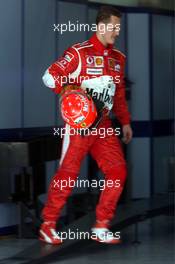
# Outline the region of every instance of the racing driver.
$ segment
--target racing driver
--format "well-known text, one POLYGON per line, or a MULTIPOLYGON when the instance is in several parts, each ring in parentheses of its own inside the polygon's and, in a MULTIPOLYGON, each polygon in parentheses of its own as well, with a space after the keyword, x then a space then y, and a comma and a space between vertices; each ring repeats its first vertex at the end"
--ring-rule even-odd
MULTIPOLYGON (((44 84, 57 94, 62 93, 64 88, 62 81, 66 76, 68 85, 75 85, 86 91, 91 97, 102 102, 106 109, 108 109, 108 113, 112 110, 121 124, 124 143, 129 143, 132 137, 132 130, 130 124, 130 117, 125 96, 124 70, 125 62, 125 55, 113 47, 116 39, 119 35, 121 15, 120 11, 111 6, 102 6, 98 12, 96 19, 97 30, 89 40, 74 45, 68 48, 61 57, 48 68, 43 77, 44 84)), ((117 239, 109 232, 110 222, 114 215, 117 204, 124 187, 127 173, 126 162, 124 158, 122 147, 120 140, 113 132, 103 138, 98 135, 91 135, 83 136, 79 134, 73 135, 65 135, 63 140, 62 153, 59 167, 51 181, 48 193, 47 201, 42 212, 43 223, 40 228, 40 240, 53 244, 59 244, 63 242, 56 231, 56 223, 65 204, 68 197, 73 189, 70 185, 63 188, 58 187, 54 182, 70 179, 76 181, 82 160, 88 152, 91 154, 104 174, 106 180, 119 180, 119 186, 106 186, 101 192, 99 201, 96 208, 96 221, 91 231, 96 235, 97 242, 112 243, 118 243, 117 239)), ((109 116, 109 114, 105 114, 98 125, 97 129, 102 127, 106 129, 109 128, 113 129, 109 116)))

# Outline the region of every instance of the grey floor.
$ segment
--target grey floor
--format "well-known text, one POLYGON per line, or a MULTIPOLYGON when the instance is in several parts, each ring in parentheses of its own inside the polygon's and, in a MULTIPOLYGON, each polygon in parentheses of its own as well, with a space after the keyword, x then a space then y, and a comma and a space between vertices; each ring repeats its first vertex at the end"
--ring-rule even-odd
MULTIPOLYGON (((88 246, 89 247, 78 249, 78 254, 73 252, 68 256, 59 261, 54 260, 53 262, 48 262, 54 264, 58 263, 63 264, 69 264, 82 263, 86 264, 93 263, 91 264, 100 263, 107 263, 112 264, 116 263, 123 264, 128 264, 132 263, 137 264, 170 264, 175 263, 175 258, 174 254, 175 250, 174 235, 174 218, 169 216, 156 217, 156 218, 139 223, 139 239, 140 243, 133 243, 134 237, 134 227, 129 227, 122 231, 123 244, 119 245, 104 245, 95 242, 96 244, 93 243, 88 246)), ((0 239, 0 264, 2 259, 12 256, 36 242, 36 240, 27 239, 23 239, 19 240, 14 238, 15 239, 0 239)))

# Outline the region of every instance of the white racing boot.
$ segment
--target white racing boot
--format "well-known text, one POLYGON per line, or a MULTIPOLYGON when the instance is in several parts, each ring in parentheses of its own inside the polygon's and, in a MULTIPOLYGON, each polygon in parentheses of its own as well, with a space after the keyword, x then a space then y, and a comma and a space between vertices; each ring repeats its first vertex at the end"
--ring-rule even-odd
POLYGON ((91 229, 92 233, 91 235, 91 239, 102 243, 114 244, 118 244, 121 243, 119 232, 117 232, 114 234, 109 230, 107 225, 103 223, 96 223, 91 229))

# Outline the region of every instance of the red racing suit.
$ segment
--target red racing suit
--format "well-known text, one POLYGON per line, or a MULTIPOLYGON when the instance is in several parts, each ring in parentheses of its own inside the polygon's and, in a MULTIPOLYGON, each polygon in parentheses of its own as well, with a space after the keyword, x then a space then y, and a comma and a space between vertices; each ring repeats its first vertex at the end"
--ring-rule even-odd
MULTIPOLYGON (((105 181, 111 182, 110 186, 105 185, 105 189, 101 192, 100 198, 96 210, 96 220, 102 222, 108 223, 114 215, 116 206, 123 189, 126 178, 126 165, 121 144, 118 138, 111 127, 111 122, 108 116, 105 115, 97 129, 98 130, 102 128, 106 129, 110 128, 111 133, 102 138, 98 134, 85 136, 77 135, 65 135, 63 141, 62 153, 60 165, 53 178, 50 184, 47 201, 42 213, 43 221, 55 221, 59 218, 61 211, 66 201, 72 190, 72 187, 68 185, 62 189, 57 182, 72 180, 76 181, 80 168, 81 162, 87 153, 89 152, 96 161, 99 167, 105 175, 105 181), (116 186, 115 183, 117 179, 120 184, 116 186)), ((56 94, 60 93, 64 84, 74 84, 80 86, 90 94, 92 98, 97 99, 103 102, 108 110, 112 110, 115 114, 121 125, 130 124, 130 116, 125 97, 124 73, 125 55, 111 46, 106 47, 100 42, 95 34, 87 41, 76 44, 66 50, 63 56, 50 66, 43 77, 44 84, 52 89, 56 94)))

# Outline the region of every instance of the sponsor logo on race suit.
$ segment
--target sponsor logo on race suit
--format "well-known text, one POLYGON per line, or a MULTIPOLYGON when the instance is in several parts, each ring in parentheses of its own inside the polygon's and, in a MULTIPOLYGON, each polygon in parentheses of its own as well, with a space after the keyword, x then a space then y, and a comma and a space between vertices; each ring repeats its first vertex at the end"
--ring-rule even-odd
POLYGON ((116 64, 115 67, 115 71, 120 71, 120 64, 116 64))
POLYGON ((117 71, 119 72, 120 70, 120 65, 117 61, 117 60, 112 58, 108 58, 108 65, 110 70, 117 71))
POLYGON ((103 73, 103 69, 93 68, 87 68, 86 70, 86 74, 93 75, 102 75, 103 73))
POLYGON ((88 93, 92 98, 97 99, 103 102, 108 109, 111 110, 113 105, 113 99, 115 92, 116 86, 112 78, 113 77, 108 75, 104 75, 99 77, 89 79, 87 80, 83 80, 81 84, 81 87, 88 92, 88 93))
POLYGON ((92 56, 88 55, 87 57, 86 55, 86 66, 89 67, 95 67, 99 68, 97 67, 102 67, 103 69, 104 65, 104 60, 103 56, 92 56))

